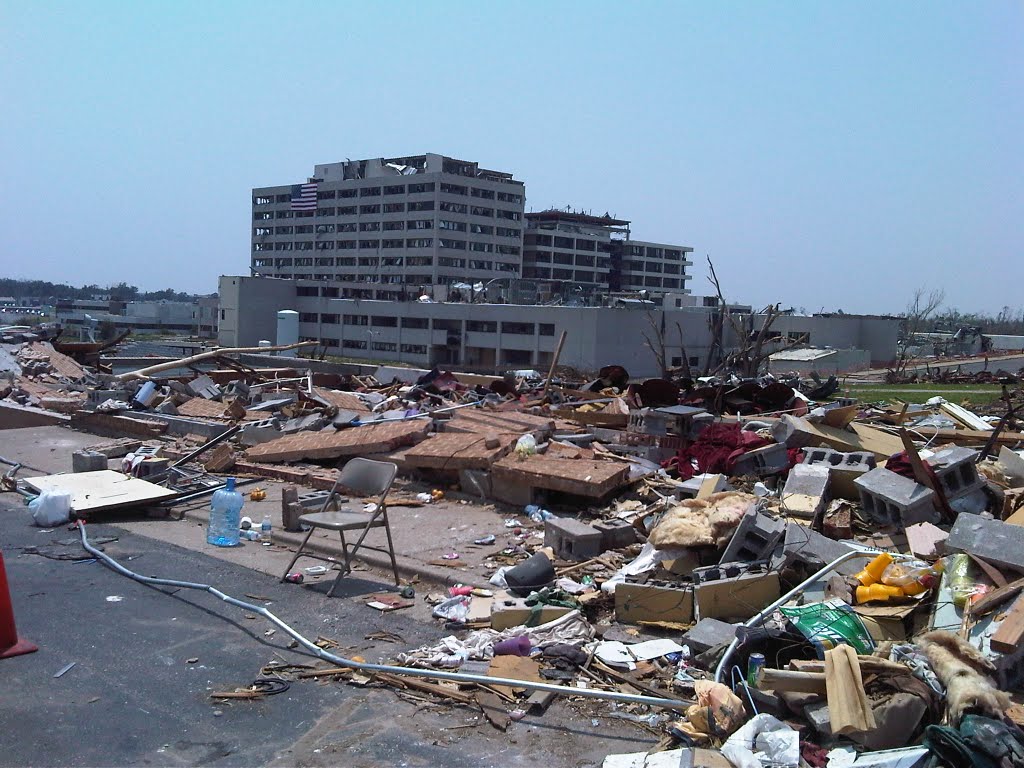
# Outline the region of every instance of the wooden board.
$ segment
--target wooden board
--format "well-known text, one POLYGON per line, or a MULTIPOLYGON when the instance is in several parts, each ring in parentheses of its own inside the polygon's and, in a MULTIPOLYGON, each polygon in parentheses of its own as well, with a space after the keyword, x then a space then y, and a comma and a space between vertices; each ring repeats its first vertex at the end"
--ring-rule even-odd
POLYGON ((175 492, 141 479, 129 477, 112 470, 44 476, 24 479, 25 485, 40 492, 47 490, 64 491, 72 495, 72 508, 76 513, 84 514, 117 508, 150 504, 176 497, 175 492))
POLYGON ((1020 597, 1010 609, 992 637, 990 644, 992 649, 1004 653, 1013 653, 1019 648, 1024 636, 1024 597, 1020 597))

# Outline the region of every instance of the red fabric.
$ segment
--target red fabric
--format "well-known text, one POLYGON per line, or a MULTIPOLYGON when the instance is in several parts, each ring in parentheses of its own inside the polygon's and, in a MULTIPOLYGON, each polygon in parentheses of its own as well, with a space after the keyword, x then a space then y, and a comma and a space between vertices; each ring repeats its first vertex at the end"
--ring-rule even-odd
POLYGON ((738 458, 748 451, 768 445, 771 441, 761 437, 753 432, 741 430, 740 425, 735 423, 713 423, 702 432, 697 440, 670 460, 667 465, 676 469, 683 480, 688 479, 694 475, 692 461, 696 459, 697 471, 701 473, 721 473, 730 475, 738 458))

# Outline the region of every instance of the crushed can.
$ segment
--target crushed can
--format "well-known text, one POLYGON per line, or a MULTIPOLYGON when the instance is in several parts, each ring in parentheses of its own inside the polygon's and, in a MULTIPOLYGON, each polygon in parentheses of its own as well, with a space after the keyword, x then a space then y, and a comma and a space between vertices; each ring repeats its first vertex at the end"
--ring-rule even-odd
POLYGON ((285 581, 296 584, 300 584, 304 581, 304 577, 302 573, 298 572, 294 572, 286 575, 285 581))

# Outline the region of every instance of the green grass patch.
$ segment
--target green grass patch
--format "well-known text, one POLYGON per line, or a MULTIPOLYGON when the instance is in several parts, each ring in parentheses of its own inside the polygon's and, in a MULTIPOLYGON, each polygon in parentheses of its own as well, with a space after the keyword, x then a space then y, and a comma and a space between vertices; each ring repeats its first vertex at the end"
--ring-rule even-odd
POLYGON ((918 383, 901 385, 879 384, 848 384, 840 390, 867 403, 898 401, 912 403, 922 403, 937 396, 958 404, 968 403, 975 406, 986 405, 999 400, 1001 395, 1001 387, 984 384, 957 384, 918 383))

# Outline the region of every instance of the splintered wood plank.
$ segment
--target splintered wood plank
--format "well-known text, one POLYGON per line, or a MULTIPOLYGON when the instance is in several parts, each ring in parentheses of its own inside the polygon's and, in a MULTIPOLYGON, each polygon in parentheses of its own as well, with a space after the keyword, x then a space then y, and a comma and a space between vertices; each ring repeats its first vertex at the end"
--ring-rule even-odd
POLYGON ((992 637, 990 642, 991 648, 1002 653, 1012 653, 1018 649, 1024 636, 1024 597, 1020 597, 1010 609, 992 637))

